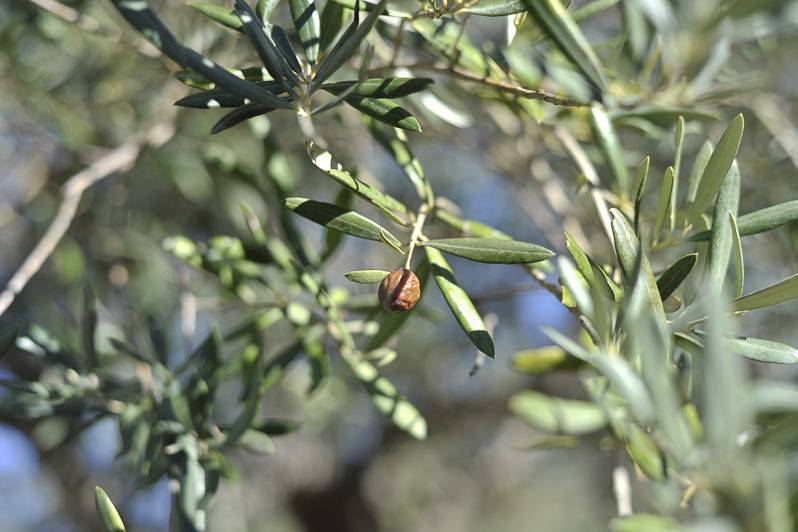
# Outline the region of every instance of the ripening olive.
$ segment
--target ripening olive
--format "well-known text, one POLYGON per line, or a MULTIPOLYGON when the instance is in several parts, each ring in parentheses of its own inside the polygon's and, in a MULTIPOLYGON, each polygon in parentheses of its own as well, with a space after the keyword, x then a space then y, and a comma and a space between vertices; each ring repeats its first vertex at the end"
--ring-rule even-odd
POLYGON ((410 270, 403 268, 398 268, 384 277, 379 287, 378 295, 381 305, 388 310, 399 313, 407 311, 411 309, 415 306, 421 295, 419 278, 410 270))

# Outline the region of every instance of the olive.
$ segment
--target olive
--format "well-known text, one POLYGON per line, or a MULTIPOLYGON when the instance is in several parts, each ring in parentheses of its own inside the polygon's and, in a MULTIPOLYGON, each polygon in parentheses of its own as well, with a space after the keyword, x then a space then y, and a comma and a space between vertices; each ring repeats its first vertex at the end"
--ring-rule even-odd
POLYGON ((384 277, 379 287, 378 295, 381 305, 387 310, 398 313, 405 312, 413 308, 419 300, 421 294, 419 278, 410 270, 403 268, 398 268, 384 277))

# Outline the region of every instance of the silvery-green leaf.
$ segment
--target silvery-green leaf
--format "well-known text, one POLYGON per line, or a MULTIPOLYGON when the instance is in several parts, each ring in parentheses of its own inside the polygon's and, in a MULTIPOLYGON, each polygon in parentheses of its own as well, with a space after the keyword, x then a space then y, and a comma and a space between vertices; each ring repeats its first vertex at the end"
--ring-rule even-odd
MULTIPOLYGON (((737 220, 738 229, 741 236, 746 236, 768 231, 790 222, 798 220, 798 200, 793 200, 764 208, 741 216, 737 220)), ((709 239, 710 233, 705 231, 694 234, 690 238, 691 241, 701 241, 709 239)))
POLYGON ((355 270, 344 274, 345 277, 352 282, 364 284, 377 283, 381 282, 390 272, 382 270, 377 270, 369 269, 367 270, 355 270))
POLYGON ((101 524, 104 532, 125 532, 125 527, 118 512, 110 499, 104 490, 100 486, 95 486, 95 503, 97 512, 100 518, 101 524))
POLYGON ((733 252, 735 275, 735 297, 739 298, 742 294, 744 286, 744 279, 745 275, 744 268, 744 260, 741 239, 735 217, 732 213, 729 213, 729 220, 731 228, 733 247, 733 252))
POLYGON ((479 0, 472 2, 464 2, 459 6, 455 8, 455 12, 460 13, 466 13, 479 16, 499 17, 524 12, 526 8, 522 0, 479 0))
POLYGON ((355 80, 351 81, 344 81, 322 85, 323 89, 334 94, 338 94, 351 88, 350 94, 357 96, 361 96, 373 98, 396 98, 406 96, 424 90, 435 81, 429 78, 411 78, 393 77, 391 78, 371 78, 360 81, 355 80))
POLYGON ((732 308, 735 312, 740 311, 745 311, 768 307, 798 298, 798 273, 767 287, 737 299, 732 303, 732 308))
POLYGON ((594 403, 564 399, 549 396, 529 390, 515 393, 510 399, 508 404, 510 411, 535 429, 550 432, 566 434, 584 434, 594 432, 603 428, 607 425, 608 421, 603 409, 594 403))
POLYGON ((711 232, 709 260, 709 281, 722 287, 726 274, 733 245, 733 229, 728 216, 736 216, 739 203, 740 187, 740 175, 736 160, 732 165, 725 179, 722 184, 715 203, 711 232))
POLYGON ((392 126, 410 131, 421 132, 421 126, 413 115, 405 109, 390 99, 380 98, 372 98, 354 95, 345 96, 345 102, 361 112, 377 120, 392 126))
POLYGON ((205 2, 197 2, 188 5, 192 8, 203 14, 212 20, 231 29, 238 30, 242 27, 242 24, 238 17, 231 13, 228 9, 217 4, 213 4, 205 2))
POLYGON ((316 5, 314 0, 289 0, 289 4, 291 15, 301 43, 304 49, 306 58, 311 65, 315 64, 319 53, 320 37, 320 20, 316 5))
POLYGON ((480 262, 502 264, 524 264, 546 260, 554 255, 553 252, 539 245, 511 240, 492 238, 446 238, 426 241, 423 245, 435 248, 449 254, 480 262))
POLYGON ((614 176, 617 187, 624 196, 628 195, 629 191, 628 173, 624 161, 623 152, 613 125, 603 107, 599 104, 595 104, 591 107, 590 114, 590 122, 594 137, 601 150, 607 165, 611 170, 614 176))
POLYGON ((669 213, 670 209, 671 198, 673 193, 674 177, 674 171, 673 167, 668 167, 665 172, 662 183, 655 223, 654 233, 653 234, 656 240, 659 236, 665 221, 669 213))

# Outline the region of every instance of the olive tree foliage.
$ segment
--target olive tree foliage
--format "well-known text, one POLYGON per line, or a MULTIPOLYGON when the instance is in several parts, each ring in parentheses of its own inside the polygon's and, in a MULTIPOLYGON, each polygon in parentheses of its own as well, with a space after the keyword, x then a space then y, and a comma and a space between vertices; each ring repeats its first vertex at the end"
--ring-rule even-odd
MULTIPOLYGON (((789 22, 790 2, 742 0, 595 0, 572 6, 561 0, 471 0, 462 2, 315 0, 197 3, 168 10, 195 9, 252 46, 248 65, 222 65, 181 41, 146 0, 113 0, 120 15, 176 66, 176 79, 196 90, 175 105, 202 110, 225 110, 209 133, 218 134, 263 115, 294 114, 305 137, 307 158, 328 180, 335 202, 296 196, 274 129, 250 128, 265 155, 264 172, 244 176, 265 199, 277 197, 284 208, 265 221, 243 200, 239 215, 247 232, 198 241, 185 236, 170 237, 163 244, 176 257, 216 278, 231 300, 249 309, 245 321, 219 324, 189 357, 180 361, 117 338, 105 352, 97 351, 94 296, 86 294, 82 347, 67 349, 39 326, 3 330, 3 349, 13 344, 45 358, 58 377, 45 382, 13 381, 10 406, 26 418, 41 419, 59 413, 84 426, 96 417, 115 417, 122 436, 122 455, 142 486, 167 476, 177 484, 172 529, 202 531, 218 484, 234 474, 226 453, 237 446, 271 453, 273 438, 297 428, 295 423, 262 416, 261 402, 296 360, 308 360, 310 396, 328 379, 331 357, 337 357, 387 418, 413 438, 424 439, 429 429, 423 415, 380 371, 397 357, 387 344, 409 320, 424 319, 424 293, 438 289, 464 334, 485 357, 501 357, 468 287, 460 284, 446 256, 523 268, 573 315, 582 332, 576 339, 548 329, 551 346, 516 352, 511 365, 524 374, 576 371, 587 399, 575 401, 528 389, 509 398, 509 410, 536 429, 550 434, 539 446, 563 446, 607 436, 627 453, 635 474, 653 485, 652 513, 621 515, 611 523, 612 530, 691 530, 714 524, 729 530, 794 530, 798 487, 789 453, 797 446, 798 387, 748 378, 745 358, 779 365, 798 362, 797 349, 768 339, 735 336, 735 327, 749 312, 798 299, 798 273, 754 292, 745 288, 745 238, 798 220, 796 198, 752 212, 739 212, 741 182, 749 176, 737 160, 746 120, 725 102, 735 75, 726 63, 729 48, 780 33, 789 22), (567 253, 557 254, 539 243, 525 242, 472 218, 452 201, 436 194, 435 176, 427 175, 412 146, 443 127, 464 125, 450 87, 466 86, 483 105, 500 105, 558 140, 580 171, 569 187, 592 206, 563 235, 567 253), (396 162, 416 200, 403 202, 337 159, 325 134, 348 135, 336 125, 345 106, 358 113, 372 138, 396 162), (368 264, 338 280, 325 277, 325 266, 345 236, 369 240, 394 254, 394 264, 368 264), (599 47, 580 29, 584 22, 612 10, 622 14, 619 32, 599 47), (231 379, 242 386, 237 417, 224 424, 215 417, 216 390, 231 379), (488 18, 507 34, 499 46, 481 44, 473 22, 488 18), (656 139, 665 139, 673 161, 662 173, 645 154, 656 139), (685 153, 686 138, 717 122, 724 125, 694 153, 685 153), (297 225, 299 216, 324 227, 322 249, 312 246, 297 225), (371 298, 355 298, 340 288, 350 282, 374 284, 371 298), (271 22, 275 10, 287 10, 294 25, 287 29, 271 22), (630 130, 644 140, 626 148, 621 141, 630 130), (133 362, 136 372, 118 371, 133 362)), ((106 530, 125 529, 105 491, 97 489, 97 509, 106 530)))

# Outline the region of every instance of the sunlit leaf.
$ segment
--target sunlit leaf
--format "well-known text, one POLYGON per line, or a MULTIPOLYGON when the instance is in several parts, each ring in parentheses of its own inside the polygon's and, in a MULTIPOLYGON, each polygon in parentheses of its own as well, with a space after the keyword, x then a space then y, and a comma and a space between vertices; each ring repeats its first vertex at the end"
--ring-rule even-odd
POLYGON ((320 19, 314 0, 289 0, 289 4, 291 15, 301 43, 304 49, 306 58, 311 65, 315 64, 318 56, 320 43, 320 19))
POLYGON ((390 272, 382 270, 377 270, 370 269, 366 270, 357 270, 346 273, 344 275, 347 279, 353 282, 362 284, 377 283, 381 282, 390 272))
POLYGON ((474 2, 465 2, 460 5, 464 6, 455 8, 456 12, 461 13, 466 13, 481 16, 487 16, 494 17, 510 15, 522 12, 527 10, 522 0, 478 0, 474 2))
POLYGON ((407 78, 394 77, 390 78, 371 78, 360 81, 344 81, 322 85, 323 89, 334 94, 339 94, 344 91, 351 88, 350 94, 356 96, 361 96, 373 98, 396 98, 406 96, 424 90, 435 81, 429 78, 407 78))
POLYGON ((104 532, 125 532, 125 527, 117 510, 105 491, 100 486, 95 486, 95 504, 97 512, 100 518, 101 524, 104 532))
POLYGON ((624 162, 623 152, 613 125, 603 107, 599 104, 595 104, 591 107, 590 114, 590 122, 594 137, 600 147, 606 163, 613 173, 618 190, 625 196, 629 194, 629 181, 627 169, 624 162))
POLYGON ((424 248, 430 266, 431 272, 444 298, 458 322, 474 345, 482 352, 491 358, 495 355, 493 342, 484 322, 465 291, 457 282, 448 263, 440 251, 428 246, 424 248))
POLYGON ((702 174, 694 200, 689 206, 687 219, 689 224, 693 224, 700 215, 713 200, 719 191, 727 175, 738 152, 744 129, 744 120, 743 115, 739 114, 732 120, 716 146, 702 174))
POLYGON ((230 12, 230 10, 217 4, 213 4, 205 2, 197 2, 188 5, 190 7, 205 15, 212 20, 227 27, 236 30, 238 30, 243 26, 239 18, 230 12))
POLYGON ((553 252, 539 245, 511 240, 491 238, 446 238, 426 241, 423 246, 432 247, 449 254, 480 262, 502 264, 523 264, 542 261, 554 256, 553 252))
POLYGON ((380 98, 372 98, 354 95, 350 95, 343 98, 347 103, 364 114, 391 126, 411 131, 421 132, 421 127, 415 117, 408 111, 390 99, 380 98))
MULTIPOLYGON (((740 236, 747 236, 771 230, 785 224, 798 220, 798 199, 768 207, 740 216, 737 220, 737 224, 740 236)), ((690 237, 690 241, 701 241, 706 240, 710 237, 710 232, 701 232, 695 234, 690 237)))
POLYGON ((509 410, 532 427, 536 429, 548 432, 576 435, 594 432, 603 428, 607 425, 608 421, 603 409, 598 405, 588 402, 562 399, 545 395, 534 391, 527 390, 515 393, 508 402, 509 410))
POLYGON ((554 346, 548 346, 535 349, 530 349, 516 352, 512 357, 511 361, 511 365, 513 369, 521 373, 532 375, 544 374, 555 371, 564 370, 571 370, 584 366, 583 362, 567 353, 561 348, 554 346))
POLYGON ((732 307, 734 311, 745 311, 768 307, 798 298, 798 273, 774 284, 755 292, 739 298, 733 302, 732 307))

